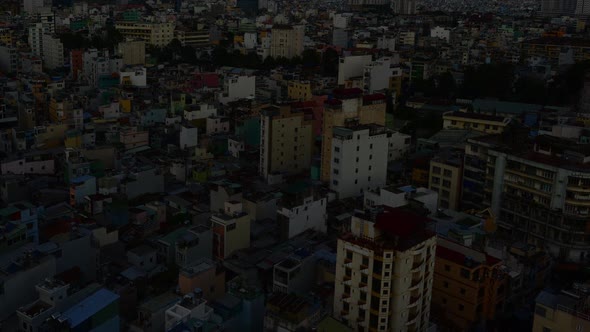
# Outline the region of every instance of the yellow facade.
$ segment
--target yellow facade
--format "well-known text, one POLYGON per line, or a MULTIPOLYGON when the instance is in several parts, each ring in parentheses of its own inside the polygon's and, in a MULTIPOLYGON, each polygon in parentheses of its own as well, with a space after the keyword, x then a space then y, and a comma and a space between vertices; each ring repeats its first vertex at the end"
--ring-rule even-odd
POLYGON ((306 171, 310 167, 312 158, 313 142, 312 121, 302 112, 292 112, 290 106, 271 106, 261 112, 261 136, 262 134, 261 145, 260 174, 264 176, 278 172, 292 174, 306 171))
POLYGON ((510 119, 506 118, 486 115, 463 112, 448 112, 443 115, 443 127, 446 129, 465 129, 477 131, 489 134, 498 134, 503 132, 506 126, 510 123, 510 119))
MULTIPOLYGON (((573 298, 571 303, 568 301, 567 305, 559 303, 559 298, 550 305, 547 303, 537 301, 536 305, 532 332, 550 332, 573 331, 590 331, 590 314, 581 311, 570 305, 577 299, 573 298)), ((583 308, 583 302, 588 299, 581 297, 581 307, 583 308)), ((565 298, 569 296, 561 295, 565 298)))
POLYGON ((503 310, 507 292, 508 276, 499 269, 502 261, 491 257, 486 254, 439 237, 437 241, 437 248, 432 303, 433 310, 441 317, 441 324, 451 328, 455 331, 466 331, 485 319, 492 320, 503 310))
POLYGON ((311 83, 309 81, 288 81, 288 97, 290 100, 301 101, 307 101, 312 99, 311 83))
POLYGON ((120 100, 119 101, 120 107, 120 111, 124 113, 130 113, 131 111, 131 100, 129 99, 122 99, 120 100))
POLYGON ((128 22, 117 22, 115 27, 126 39, 140 39, 145 41, 146 43, 161 47, 168 45, 174 38, 174 23, 170 23, 128 22))
POLYGON ((458 210, 459 206, 459 199, 461 196, 461 179, 462 169, 461 165, 452 164, 440 159, 435 159, 430 161, 429 188, 437 192, 438 192, 439 207, 446 209, 458 210))
POLYGON ((8 29, 2 29, 4 30, 0 30, 0 44, 7 45, 12 45, 13 43, 13 39, 12 30, 8 29))

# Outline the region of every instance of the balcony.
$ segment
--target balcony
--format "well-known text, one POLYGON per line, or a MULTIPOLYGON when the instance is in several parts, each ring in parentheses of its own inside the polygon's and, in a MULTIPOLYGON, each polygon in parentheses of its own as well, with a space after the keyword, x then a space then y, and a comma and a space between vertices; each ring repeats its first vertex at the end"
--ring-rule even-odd
POLYGON ((419 317, 420 311, 418 310, 411 310, 408 316, 408 321, 406 324, 406 325, 410 325, 416 323, 416 322, 419 317))
POLYGON ((421 283, 424 277, 420 276, 419 277, 413 278, 412 281, 410 288, 411 289, 418 287, 421 283))
POLYGON ((411 296, 410 299, 408 306, 408 307, 412 307, 416 306, 419 302, 420 298, 419 296, 411 296))
POLYGON ((416 261, 415 260, 412 266, 412 271, 415 270, 416 270, 422 267, 424 262, 424 259, 422 258, 420 259, 416 261))
POLYGON ((379 273, 373 272, 372 275, 374 279, 378 279, 380 280, 382 279, 382 275, 380 271, 379 273))
POLYGON ((343 281, 349 281, 351 280, 351 276, 349 275, 344 275, 343 277, 343 281))
POLYGON ((347 317, 349 315, 349 311, 344 309, 342 311, 341 309, 340 315, 341 313, 341 317, 347 317))

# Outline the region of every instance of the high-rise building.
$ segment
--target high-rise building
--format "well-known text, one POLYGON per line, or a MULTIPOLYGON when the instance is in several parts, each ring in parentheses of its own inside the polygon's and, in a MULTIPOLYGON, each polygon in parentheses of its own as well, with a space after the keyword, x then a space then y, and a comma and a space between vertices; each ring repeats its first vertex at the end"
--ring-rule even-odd
POLYGON ((575 11, 575 15, 580 16, 589 16, 590 14, 590 0, 577 0, 576 2, 575 11))
POLYGON ((360 331, 425 331, 429 323, 430 308, 434 271, 434 258, 436 250, 436 236, 426 228, 429 219, 415 215, 404 210, 383 207, 356 214, 351 221, 350 233, 345 234, 338 240, 334 298, 334 316, 349 326, 360 331))
POLYGON ((385 126, 386 100, 386 96, 380 93, 369 95, 363 95, 363 91, 357 87, 352 89, 337 89, 333 91, 333 98, 326 100, 324 104, 323 125, 322 133, 321 172, 321 180, 325 182, 330 181, 332 173, 331 166, 333 161, 332 152, 333 127, 346 127, 355 126, 359 124, 375 124, 385 126))
POLYGON ((399 15, 412 15, 416 14, 416 1, 414 0, 393 0, 392 7, 393 5, 394 13, 395 13, 399 15))
POLYGON ((333 135, 332 144, 331 178, 330 189, 337 193, 339 199, 363 195, 363 191, 374 189, 385 186, 387 181, 388 147, 389 141, 385 127, 373 124, 369 125, 361 125, 349 128, 343 127, 336 127, 332 128, 333 135))
POLYGON ((571 15, 575 13, 577 5, 580 1, 574 0, 543 0, 541 3, 541 15, 551 16, 566 15, 571 15))
POLYGON ((508 292, 508 275, 501 269, 502 261, 485 253, 439 237, 437 243, 433 293, 432 297, 433 315, 444 317, 444 321, 455 330, 465 331, 486 320, 491 320, 504 310, 505 299, 508 292))
POLYGON ((310 168, 312 157, 313 141, 312 124, 313 114, 311 110, 298 110, 292 109, 290 105, 283 105, 279 106, 271 106, 266 108, 261 111, 261 137, 260 160, 260 174, 266 178, 271 174, 276 173, 280 173, 293 174, 308 170, 310 168))
POLYGON ((65 61, 64 56, 64 51, 63 44, 58 37, 44 33, 42 47, 43 51, 43 64, 45 68, 50 69, 60 68, 64 66, 65 61))
POLYGON ((443 151, 436 156, 430 161, 429 184, 429 188, 437 192, 439 199, 439 204, 440 208, 458 210, 461 196, 463 167, 463 155, 457 151, 443 151))
POLYGON ((504 233, 515 241, 519 241, 535 245, 562 261, 587 262, 590 255, 590 237, 588 217, 590 213, 588 189, 590 185, 590 151, 587 144, 580 144, 573 140, 542 135, 536 138, 532 147, 523 140, 509 144, 502 142, 499 137, 484 136, 473 140, 485 140, 488 144, 495 143, 494 147, 488 148, 486 179, 484 193, 484 203, 492 208, 493 213, 498 217, 498 231, 504 233))
POLYGON ((375 7, 382 7, 389 6, 390 4, 390 0, 348 0, 347 2, 350 8, 354 10, 361 10, 366 8, 375 7))
POLYGON ((270 51, 270 55, 274 58, 282 57, 290 59, 296 56, 301 56, 304 49, 303 42, 305 35, 305 25, 297 25, 293 26, 289 25, 274 25, 271 32, 270 51))

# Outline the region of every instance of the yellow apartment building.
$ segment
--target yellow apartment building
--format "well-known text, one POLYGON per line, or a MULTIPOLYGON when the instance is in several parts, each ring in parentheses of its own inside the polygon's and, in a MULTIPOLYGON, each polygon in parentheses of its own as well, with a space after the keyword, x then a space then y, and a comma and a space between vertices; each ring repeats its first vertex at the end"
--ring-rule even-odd
POLYGON ((451 111, 443 114, 443 129, 467 129, 485 133, 488 134, 495 134, 502 133, 507 125, 511 122, 511 118, 469 112, 455 111, 451 111))
POLYGON ((307 101, 312 99, 312 94, 311 85, 310 81, 288 81, 288 99, 296 101, 307 101))
POLYGON ((325 182, 330 181, 331 174, 332 142, 333 136, 332 127, 346 127, 355 126, 359 124, 377 124, 385 127, 386 115, 386 96, 380 93, 369 95, 363 95, 363 91, 357 87, 352 89, 338 89, 334 90, 334 98, 326 100, 324 104, 323 124, 322 133, 321 172, 321 180, 325 182))
POLYGON ((115 24, 115 28, 127 39, 140 40, 144 40, 147 44, 151 44, 160 47, 168 45, 174 38, 174 31, 175 27, 174 23, 169 22, 165 23, 145 22, 124 22, 122 21, 115 24))
POLYGON ((555 294, 545 291, 543 291, 537 296, 535 310, 533 328, 532 332, 547 332, 570 331, 590 331, 590 298, 587 293, 582 293, 577 290, 571 291, 562 291, 561 293, 555 294))
POLYGON ((440 208, 458 210, 461 196, 463 165, 463 157, 462 153, 452 152, 450 153, 441 154, 435 157, 430 161, 429 184, 429 189, 436 191, 438 194, 438 202, 440 208))
POLYGON ((430 308, 433 280, 436 245, 436 235, 425 228, 429 220, 401 209, 379 207, 365 212, 359 212, 352 218, 350 232, 345 234, 338 240, 334 298, 334 316, 355 331, 426 331, 429 325, 430 308))
POLYGON ((293 110, 290 105, 282 105, 280 106, 270 106, 260 111, 261 117, 261 137, 260 160, 260 174, 266 178, 271 174, 281 173, 292 174, 307 171, 310 167, 312 158, 313 142, 312 122, 313 118, 313 114, 311 110, 293 110))
POLYGON ((433 313, 439 316, 441 324, 453 329, 453 331, 467 331, 482 321, 494 319, 503 309, 507 292, 508 276, 500 269, 502 261, 485 253, 439 237, 437 241, 436 258, 432 301, 433 313))

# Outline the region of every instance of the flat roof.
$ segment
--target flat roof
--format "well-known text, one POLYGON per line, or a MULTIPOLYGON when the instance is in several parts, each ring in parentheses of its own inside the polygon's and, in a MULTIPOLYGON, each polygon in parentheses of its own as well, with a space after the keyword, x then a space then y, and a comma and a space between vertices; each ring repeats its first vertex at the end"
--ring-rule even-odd
POLYGON ((67 317, 71 327, 76 327, 87 319, 115 301, 119 299, 120 296, 104 288, 102 288, 65 312, 62 316, 67 317))

